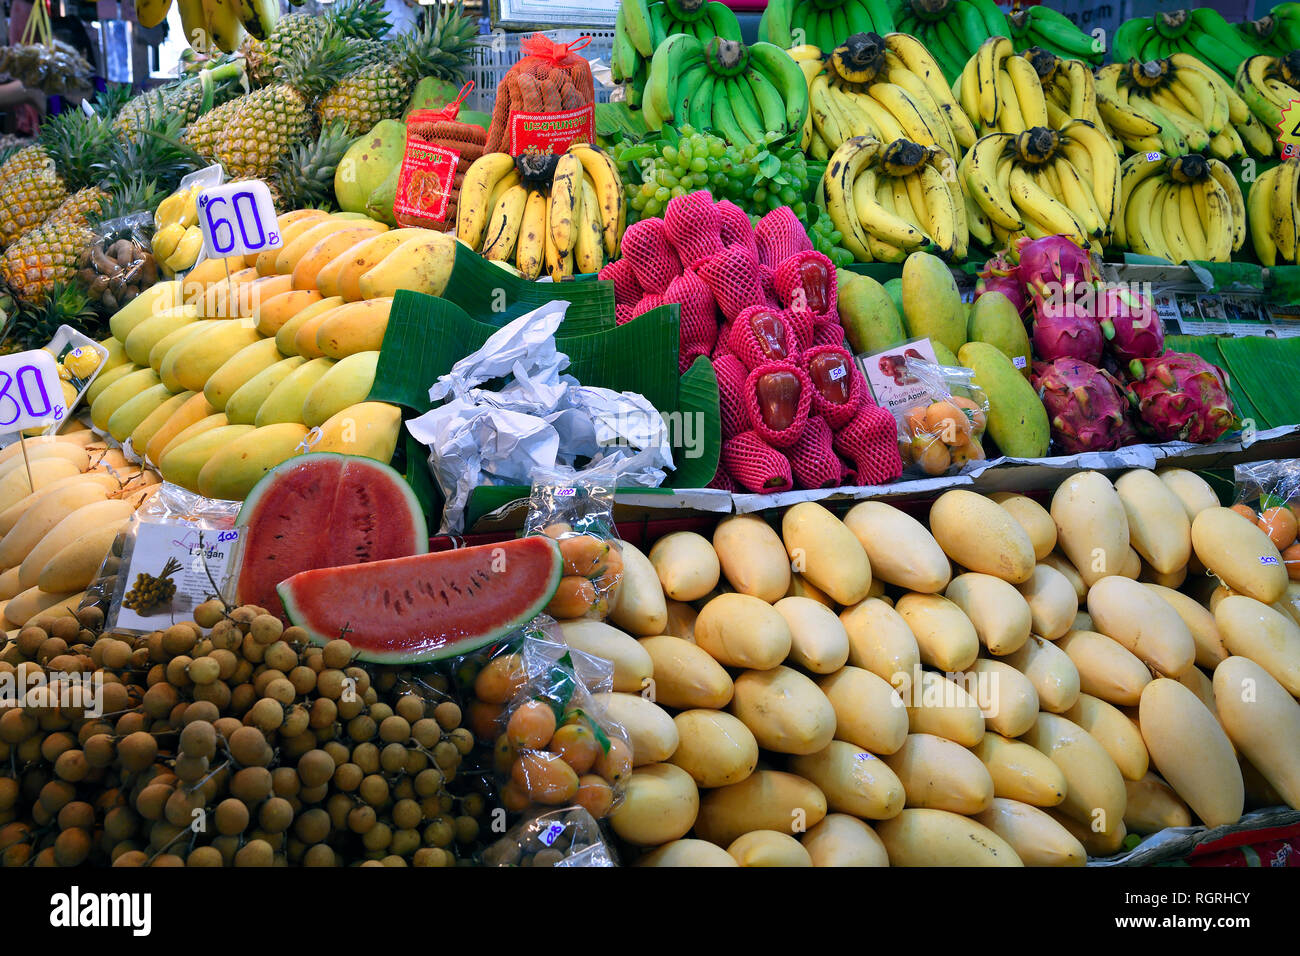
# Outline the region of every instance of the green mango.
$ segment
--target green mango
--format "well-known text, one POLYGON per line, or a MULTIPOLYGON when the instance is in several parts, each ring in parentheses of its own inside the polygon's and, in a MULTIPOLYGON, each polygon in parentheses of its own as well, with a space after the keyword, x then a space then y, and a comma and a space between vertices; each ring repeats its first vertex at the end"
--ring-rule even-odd
POLYGON ((393 168, 388 177, 371 193, 366 205, 366 210, 371 217, 392 226, 397 226, 394 210, 395 197, 401 169, 400 164, 393 168))
POLYGON ((460 94, 461 84, 434 77, 424 77, 416 85, 409 99, 403 118, 418 109, 439 109, 456 100, 460 94))
POLYGON ((946 264, 938 257, 922 252, 915 252, 908 256, 904 264, 902 282, 903 315, 910 337, 925 337, 941 342, 951 351, 957 352, 966 341, 966 315, 955 279, 946 264))
POLYGON ((1013 303, 1001 292, 989 292, 980 296, 973 305, 968 326, 968 339, 972 342, 981 342, 994 346, 1010 358, 1027 380, 1030 376, 1032 359, 1029 339, 1024 325, 1013 303))
POLYGON ((1004 353, 994 346, 984 342, 969 342, 960 348, 958 355, 960 363, 974 371, 974 382, 984 393, 989 405, 987 432, 1004 455, 1020 458, 1041 458, 1047 454, 1050 436, 1047 413, 1036 391, 1004 353))
POLYGON ((402 122, 395 120, 382 120, 350 146, 337 166, 334 181, 335 194, 339 205, 344 211, 366 213, 368 200, 373 192, 382 185, 395 167, 400 167, 405 151, 406 128, 402 122))
POLYGON ((880 283, 868 276, 852 276, 849 282, 840 286, 838 296, 838 305, 841 324, 844 328, 849 345, 855 354, 872 354, 905 341, 906 337, 901 319, 888 293, 880 283))
POLYGON ((959 367, 960 363, 956 355, 948 349, 941 343, 934 340, 929 340, 935 354, 939 365, 951 367, 959 367))
POLYGON ((883 287, 890 296, 893 301, 896 310, 900 317, 904 316, 902 292, 902 281, 901 277, 896 277, 883 282, 883 287))

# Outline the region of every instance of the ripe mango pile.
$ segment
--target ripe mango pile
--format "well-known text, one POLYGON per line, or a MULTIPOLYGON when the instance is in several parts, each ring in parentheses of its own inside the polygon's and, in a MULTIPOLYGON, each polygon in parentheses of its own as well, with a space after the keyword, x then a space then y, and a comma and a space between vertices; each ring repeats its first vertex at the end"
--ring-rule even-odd
POLYGON ((605 620, 561 622, 570 646, 613 661, 615 687, 599 703, 629 733, 635 766, 608 820, 640 865, 1072 866, 1120 851, 1127 838, 1174 826, 1232 824, 1250 807, 1300 803, 1300 583, 1290 581, 1277 547, 1255 523, 1220 505, 1210 486, 1190 471, 1129 471, 1113 482, 1095 471, 1075 474, 1056 489, 1047 508, 1026 495, 949 490, 932 503, 926 524, 885 502, 860 502, 841 519, 816 502, 793 505, 774 526, 754 514, 725 518, 709 538, 693 532, 670 533, 645 553, 623 542, 624 575, 605 620))
POLYGON ((92 423, 160 470, 164 479, 211 498, 242 500, 264 472, 303 450, 339 452, 389 461, 401 428, 398 408, 381 402, 368 402, 394 293, 400 288, 440 294, 453 260, 454 239, 427 229, 396 229, 355 214, 297 210, 278 217, 283 245, 257 255, 203 261, 183 279, 156 284, 111 318, 110 359, 87 393, 92 423))
POLYGON ((26 454, 30 464, 30 484, 21 446, 13 443, 0 452, 0 613, 3 617, 2 629, 12 632, 44 612, 69 613, 75 611, 113 547, 121 554, 119 539, 134 512, 161 484, 157 472, 127 461, 120 449, 109 447, 89 429, 71 425, 64 434, 26 439, 26 454))

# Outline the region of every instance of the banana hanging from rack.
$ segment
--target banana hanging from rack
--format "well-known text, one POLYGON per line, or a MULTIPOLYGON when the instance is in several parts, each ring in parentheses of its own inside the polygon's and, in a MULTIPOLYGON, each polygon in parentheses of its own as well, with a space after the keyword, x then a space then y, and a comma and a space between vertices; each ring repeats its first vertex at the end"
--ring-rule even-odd
POLYGON ((136 15, 141 26, 148 28, 155 27, 165 21, 172 5, 173 0, 137 0, 136 7, 136 15))
POLYGON ((238 17, 249 35, 259 40, 265 39, 275 27, 280 17, 280 6, 278 0, 230 0, 236 7, 238 17))
POLYGON ((240 46, 248 34, 240 17, 236 0, 200 0, 205 28, 205 41, 209 44, 207 53, 214 48, 224 53, 234 53, 240 46))

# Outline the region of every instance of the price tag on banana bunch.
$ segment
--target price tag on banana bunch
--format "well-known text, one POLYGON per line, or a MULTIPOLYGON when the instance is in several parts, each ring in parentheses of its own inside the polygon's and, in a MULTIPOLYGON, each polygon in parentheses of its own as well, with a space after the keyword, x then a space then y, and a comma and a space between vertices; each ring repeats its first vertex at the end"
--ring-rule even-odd
POLYGON ((1293 100, 1282 110, 1278 136, 1280 159, 1285 160, 1300 157, 1300 100, 1293 100))
POLYGON ((221 258, 259 252, 281 246, 282 242, 272 199, 268 188, 262 181, 248 180, 204 189, 198 196, 199 224, 203 234, 205 257, 221 258))
POLYGON ((55 357, 44 348, 27 351, 0 356, 0 435, 15 435, 29 428, 62 422, 69 412, 55 357))

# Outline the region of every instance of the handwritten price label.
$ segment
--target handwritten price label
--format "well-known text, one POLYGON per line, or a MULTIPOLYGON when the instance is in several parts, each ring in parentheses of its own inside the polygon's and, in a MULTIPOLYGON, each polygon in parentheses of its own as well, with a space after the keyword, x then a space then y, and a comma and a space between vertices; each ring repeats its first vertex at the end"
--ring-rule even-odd
POLYGON ((279 231, 273 202, 268 187, 260 181, 244 181, 209 188, 200 193, 198 200, 199 222, 203 236, 205 255, 209 258, 222 258, 259 252, 280 247, 283 241, 279 231))
POLYGON ((62 421, 67 412, 56 364, 54 357, 42 348, 8 355, 0 356, 0 434, 21 431, 31 427, 62 421))

